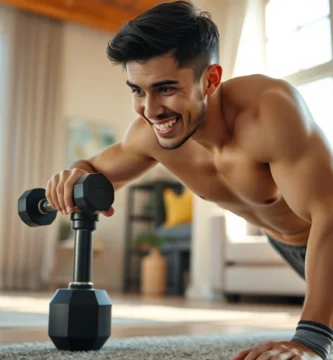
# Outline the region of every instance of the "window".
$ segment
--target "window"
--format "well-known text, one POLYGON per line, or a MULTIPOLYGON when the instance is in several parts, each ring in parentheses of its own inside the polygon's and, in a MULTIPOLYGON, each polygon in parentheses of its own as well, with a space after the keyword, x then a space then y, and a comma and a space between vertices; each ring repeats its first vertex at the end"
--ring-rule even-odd
POLYGON ((332 105, 333 95, 333 77, 324 77, 322 79, 305 84, 298 87, 298 89, 302 95, 306 102, 316 122, 320 127, 323 131, 332 147, 333 147, 333 129, 332 125, 333 117, 333 109, 332 105))
POLYGON ((330 106, 333 99, 333 76, 332 35, 332 0, 265 0, 265 5, 265 52, 266 74, 270 76, 285 79, 297 88, 305 100, 316 122, 323 131, 329 142, 333 148, 333 129, 329 126, 333 119, 333 111, 330 106))
POLYGON ((280 78, 332 61, 332 41, 331 30, 330 7, 329 0, 269 0, 266 5, 265 10, 266 61, 267 67, 267 72, 272 76, 280 78))
POLYGON ((327 0, 264 0, 265 4, 265 52, 266 74, 270 76, 285 79, 296 87, 304 98, 317 124, 321 127, 332 147, 333 147, 333 129, 329 126, 333 119, 333 111, 331 104, 333 97, 333 67, 332 44, 332 13, 331 8, 333 1, 327 0))

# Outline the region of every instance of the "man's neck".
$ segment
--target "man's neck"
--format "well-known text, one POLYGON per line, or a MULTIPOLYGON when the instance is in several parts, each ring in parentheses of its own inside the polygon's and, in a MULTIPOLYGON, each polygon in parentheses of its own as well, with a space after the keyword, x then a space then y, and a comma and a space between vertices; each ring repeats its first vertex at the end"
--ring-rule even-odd
POLYGON ((222 84, 215 94, 207 99, 207 108, 205 118, 203 124, 197 129, 196 133, 192 136, 192 140, 198 143, 209 151, 218 152, 232 139, 233 129, 233 125, 235 113, 226 103, 223 94, 223 87, 222 84))

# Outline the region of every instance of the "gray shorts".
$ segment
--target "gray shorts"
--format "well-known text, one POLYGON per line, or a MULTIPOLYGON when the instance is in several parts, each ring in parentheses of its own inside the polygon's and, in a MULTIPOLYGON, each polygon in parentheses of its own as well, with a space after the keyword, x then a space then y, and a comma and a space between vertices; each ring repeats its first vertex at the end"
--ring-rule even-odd
POLYGON ((279 242, 281 241, 276 240, 270 236, 266 233, 265 233, 270 243, 273 247, 291 267, 305 280, 305 262, 306 252, 307 246, 301 246, 289 245, 279 242))

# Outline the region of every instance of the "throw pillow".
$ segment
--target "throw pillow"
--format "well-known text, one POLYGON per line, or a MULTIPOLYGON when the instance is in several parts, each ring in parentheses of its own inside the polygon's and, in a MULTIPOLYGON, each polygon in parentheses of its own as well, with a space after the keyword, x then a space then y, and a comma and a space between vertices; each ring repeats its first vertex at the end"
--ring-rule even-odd
POLYGON ((193 199, 192 192, 186 188, 180 196, 171 189, 166 189, 163 191, 163 195, 166 217, 166 219, 163 225, 165 227, 171 227, 176 226, 182 224, 186 224, 191 223, 192 219, 192 212, 193 199))

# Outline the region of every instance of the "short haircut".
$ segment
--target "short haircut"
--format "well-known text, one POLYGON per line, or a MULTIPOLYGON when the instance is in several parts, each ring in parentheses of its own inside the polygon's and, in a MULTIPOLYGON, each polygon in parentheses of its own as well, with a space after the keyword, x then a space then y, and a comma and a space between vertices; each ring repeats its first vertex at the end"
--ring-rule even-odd
POLYGON ((196 80, 200 77, 203 71, 210 64, 219 62, 219 34, 217 26, 211 19, 210 13, 206 12, 199 12, 190 1, 176 1, 174 2, 164 2, 148 10, 129 22, 125 23, 113 39, 109 41, 107 48, 107 57, 113 63, 118 65, 121 64, 125 69, 128 62, 133 61, 146 61, 155 57, 170 53, 175 59, 179 67, 193 67, 196 80))

